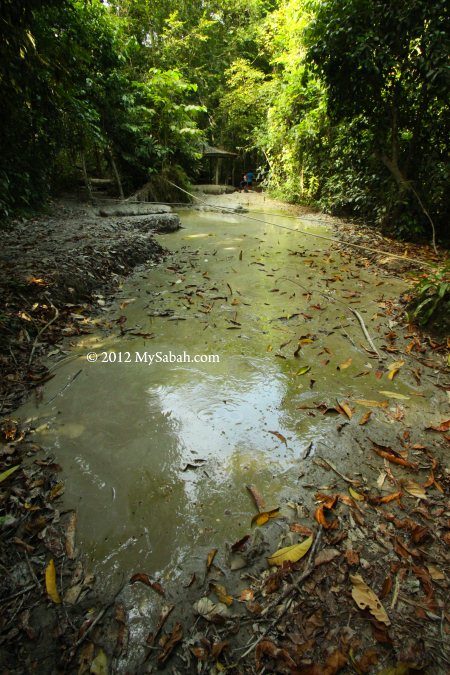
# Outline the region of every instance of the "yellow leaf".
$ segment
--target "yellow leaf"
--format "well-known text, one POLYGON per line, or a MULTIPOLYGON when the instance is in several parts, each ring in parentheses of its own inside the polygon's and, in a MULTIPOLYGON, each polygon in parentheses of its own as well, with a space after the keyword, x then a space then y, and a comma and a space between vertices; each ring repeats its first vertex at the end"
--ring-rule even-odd
POLYGON ((266 349, 267 352, 271 352, 273 351, 273 347, 270 343, 267 347, 267 351, 266 349))
POLYGON ((265 524, 270 518, 276 518, 279 514, 280 510, 281 509, 277 508, 267 512, 261 512, 254 516, 251 522, 251 526, 255 525, 260 526, 265 524))
POLYGON ((310 536, 302 542, 294 545, 282 548, 272 554, 270 558, 267 559, 269 565, 274 565, 281 566, 285 562, 296 562, 302 558, 307 553, 311 546, 314 538, 310 536))
POLYGON ((337 368, 339 370, 347 369, 351 364, 352 363, 352 359, 350 356, 347 360, 340 364, 337 368))
POLYGON ((311 367, 309 366, 304 366, 300 368, 296 373, 297 376, 300 376, 305 374, 311 370, 311 367))
POLYGON ((404 395, 396 392, 386 391, 380 391, 379 393, 389 397, 392 398, 402 400, 408 400, 411 398, 409 397, 404 395))
POLYGON ((364 609, 368 608, 372 615, 379 621, 388 626, 390 625, 390 620, 384 608, 376 595, 364 581, 360 575, 350 575, 350 579, 353 585, 352 592, 352 596, 355 602, 360 609, 364 609))
POLYGON ((51 559, 45 571, 45 577, 46 589, 47 593, 50 598, 55 604, 61 604, 61 599, 58 592, 56 582, 56 571, 54 561, 55 560, 51 559))
POLYGON ((11 468, 0 474, 0 483, 2 482, 15 472, 20 466, 20 464, 11 468))
POLYGON ((107 657, 104 651, 100 648, 99 652, 95 658, 92 662, 90 669, 90 673, 93 675, 108 675, 108 664, 107 657))
POLYGON ((415 481, 410 479, 408 479, 401 483, 405 491, 409 494, 417 498, 422 499, 426 499, 427 495, 425 490, 423 486, 415 481))
POLYGON ((361 494, 356 491, 351 487, 348 488, 348 489, 351 496, 354 500, 359 501, 365 501, 365 496, 361 494))
POLYGON ((357 399, 356 398, 355 402, 360 405, 371 408, 374 407, 379 407, 384 408, 388 406, 388 401, 382 401, 380 402, 375 400, 357 399))
POLYGON ((339 407, 343 410, 348 419, 351 419, 353 415, 353 412, 347 402, 337 402, 339 403, 339 407))
POLYGON ((370 419, 372 415, 372 411, 369 410, 362 416, 360 422, 359 420, 359 425, 365 425, 370 419))
POLYGON ((389 373, 388 374, 388 378, 389 380, 393 380, 396 375, 405 362, 403 361, 398 361, 393 363, 388 366, 389 373))
POLYGON ((233 597, 227 594, 226 588, 222 585, 214 583, 211 583, 210 586, 211 588, 218 597, 219 601, 229 606, 233 603, 233 597))

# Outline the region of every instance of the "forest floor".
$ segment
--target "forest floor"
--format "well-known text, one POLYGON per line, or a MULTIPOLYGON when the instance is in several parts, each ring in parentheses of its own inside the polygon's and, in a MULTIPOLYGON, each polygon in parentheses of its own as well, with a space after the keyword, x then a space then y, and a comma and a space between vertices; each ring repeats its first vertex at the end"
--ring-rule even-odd
MULTIPOLYGON (((105 599, 75 552, 76 513, 58 509, 58 500, 64 489, 59 467, 32 439, 27 427, 11 415, 25 395, 42 396, 42 387, 53 375, 38 360, 66 338, 84 333, 86 317, 96 318, 109 291, 138 264, 164 257, 164 251, 150 234, 137 231, 121 219, 99 218, 88 206, 66 200, 55 204, 51 215, 19 222, 3 236, 1 292, 5 302, 0 319, 1 392, 0 499, 1 568, 0 671, 7 673, 107 672, 238 673, 297 673, 305 675, 364 673, 445 675, 450 669, 450 617, 448 605, 450 525, 450 474, 445 465, 450 440, 448 415, 427 422, 419 416, 415 425, 406 422, 402 397, 388 401, 366 401, 358 425, 348 425, 356 410, 346 402, 304 414, 336 414, 337 430, 350 453, 371 453, 368 473, 336 466, 333 449, 305 459, 307 496, 289 502, 290 518, 267 506, 256 488, 250 488, 257 513, 252 531, 228 551, 231 570, 240 571, 234 586, 215 563, 216 548, 205 562, 205 589, 187 588, 173 605, 167 604, 146 642, 147 658, 137 672, 125 667, 129 636, 126 613, 119 596, 105 599), (389 439, 374 437, 369 444, 365 431, 371 415, 384 415, 393 424, 389 439)), ((204 197, 209 204, 239 204, 250 209, 282 209, 306 219, 327 220, 348 256, 357 255, 361 265, 375 268, 387 277, 414 273, 414 259, 433 259, 429 247, 401 244, 370 230, 271 200, 256 192, 204 197), (374 250, 354 249, 352 243, 374 250)), ((387 300, 382 310, 389 315, 392 327, 386 334, 383 353, 394 359, 399 370, 406 360, 418 387, 434 388, 442 408, 450 389, 447 364, 448 344, 407 324, 402 303, 387 300)), ((392 380, 397 373, 380 363, 379 374, 392 380)), ((140 581, 161 592, 144 574, 140 581)))

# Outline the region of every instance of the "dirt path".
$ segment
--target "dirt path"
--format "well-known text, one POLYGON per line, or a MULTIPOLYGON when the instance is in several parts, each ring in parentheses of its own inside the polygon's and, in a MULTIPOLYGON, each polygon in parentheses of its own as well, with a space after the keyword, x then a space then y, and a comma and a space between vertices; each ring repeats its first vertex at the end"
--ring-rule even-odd
MULTIPOLYGON (((256 520, 245 538, 233 544, 225 556, 229 569, 223 574, 213 548, 205 563, 205 578, 179 591, 175 609, 162 609, 160 626, 148 626, 147 659, 136 672, 152 672, 156 667, 171 672, 214 673, 278 672, 329 675, 336 673, 399 673, 418 672, 445 675, 449 663, 448 566, 450 535, 448 512, 449 473, 444 464, 448 450, 448 379, 446 344, 424 336, 408 326, 396 298, 381 299, 379 311, 387 321, 381 360, 372 371, 377 395, 367 401, 331 400, 300 410, 299 415, 335 415, 336 429, 316 451, 301 458, 298 491, 280 512, 267 513, 263 495, 252 487, 256 520), (407 370, 420 398, 423 389, 434 393, 436 419, 408 418, 408 401, 392 394, 394 378, 407 370), (336 464, 336 448, 353 460, 336 464)), ((5 572, 1 590, 3 612, 0 637, 0 664, 11 672, 126 672, 127 652, 135 647, 121 597, 104 599, 74 550, 75 514, 58 512, 58 498, 64 488, 58 477, 59 467, 18 422, 3 420, 0 451, 2 564, 5 572), (50 559, 55 559, 58 576, 52 578, 50 559), (66 596, 60 605, 54 587, 66 596)), ((37 365, 39 354, 72 335, 79 335, 104 304, 108 287, 135 265, 164 254, 154 240, 117 220, 101 219, 83 206, 64 204, 53 217, 20 224, 8 237, 2 253, 7 320, 2 322, 3 414, 9 413, 30 386, 39 392, 49 373, 37 365)), ((281 205, 254 192, 205 198, 211 204, 239 204, 246 208, 277 209, 281 205)), ((335 233, 344 240, 364 242, 379 236, 348 224, 336 223, 335 233)), ((363 256, 349 247, 347 255, 363 266, 381 262, 385 254, 363 256)), ((381 275, 403 274, 403 265, 384 265, 381 275)), ((379 239, 374 245, 390 250, 391 242, 379 239)), ((150 578, 135 579, 154 586, 148 592, 159 592, 150 578)), ((423 254, 410 245, 409 256, 423 254)), ((322 219, 302 209, 300 215, 322 219)), ((294 216, 300 212, 294 207, 287 207, 294 216)))

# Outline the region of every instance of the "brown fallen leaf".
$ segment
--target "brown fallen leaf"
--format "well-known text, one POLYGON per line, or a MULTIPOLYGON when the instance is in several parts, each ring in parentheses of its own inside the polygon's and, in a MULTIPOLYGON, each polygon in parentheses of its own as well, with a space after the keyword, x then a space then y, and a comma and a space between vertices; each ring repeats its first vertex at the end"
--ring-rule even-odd
POLYGON ((388 626, 390 625, 390 620, 384 608, 376 595, 364 581, 360 575, 350 575, 350 579, 352 583, 352 596, 355 602, 360 609, 364 609, 368 608, 371 614, 380 622, 388 626))
POLYGON ((348 403, 349 402, 344 401, 340 402, 339 400, 338 405, 338 407, 342 410, 343 410, 345 414, 348 419, 351 419, 353 415, 353 411, 350 407, 348 403))
POLYGON ((264 511, 266 507, 264 498, 263 498, 254 485, 247 485, 246 487, 247 489, 250 493, 259 512, 264 511))
POLYGON ((250 535, 245 535, 245 536, 236 542, 231 546, 231 550, 232 552, 236 552, 242 550, 250 539, 250 535))
POLYGON ((361 418, 359 422, 359 425, 362 426, 366 424, 370 419, 372 415, 372 411, 367 411, 361 418))
POLYGON ((410 495, 419 499, 427 499, 427 495, 424 486, 411 479, 401 480, 401 484, 404 490, 410 495))
POLYGON ((327 508, 325 504, 321 504, 316 510, 314 516, 317 522, 321 525, 326 529, 338 529, 339 524, 337 519, 329 520, 327 518, 327 514, 329 513, 330 509, 327 508))
POLYGON ((216 555, 219 549, 215 548, 209 551, 207 558, 206 564, 206 568, 207 572, 209 571, 216 555))
POLYGON ((291 523, 289 526, 290 531, 297 533, 302 535, 309 536, 313 534, 313 530, 310 528, 297 523, 291 523))
POLYGON ((400 499, 402 495, 402 491, 397 491, 397 492, 386 495, 382 497, 369 497, 368 501, 372 504, 375 505, 390 503, 391 502, 400 499))
POLYGON ((287 439, 280 433, 281 432, 268 430, 268 432, 277 437, 281 442, 285 444, 286 448, 287 446, 287 439))
POLYGON ((325 564, 330 562, 343 553, 335 548, 324 548, 319 552, 315 558, 314 562, 314 566, 317 567, 323 564, 325 564))
POLYGON ((282 649, 278 647, 272 642, 268 640, 262 640, 257 646, 255 651, 256 667, 257 672, 262 669, 263 665, 262 657, 267 656, 279 662, 283 662, 283 664, 289 668, 294 669, 296 668, 296 663, 285 649, 282 649))
POLYGON ((439 432, 446 432, 450 430, 450 419, 440 424, 439 425, 426 427, 426 430, 433 430, 439 432))
POLYGON ((386 408, 389 404, 387 400, 382 401, 380 402, 375 400, 357 399, 354 402, 362 406, 371 408, 374 407, 386 408))
POLYGON ((66 530, 65 543, 65 547, 66 553, 69 559, 73 560, 75 557, 75 534, 76 530, 77 516, 76 512, 72 511, 69 518, 69 522, 66 530))
POLYGON ((400 454, 390 448, 386 446, 381 446, 373 442, 374 447, 373 449, 375 453, 393 463, 407 467, 412 469, 416 471, 418 470, 418 464, 409 461, 400 456, 400 454))
POLYGON ((165 592, 163 588, 159 583, 154 581, 145 573, 135 573, 130 579, 130 584, 133 584, 137 582, 141 582, 151 588, 161 596, 165 596, 165 592))
POLYGON ((176 623, 171 633, 163 636, 160 640, 159 645, 160 643, 161 650, 158 655, 157 660, 160 665, 164 664, 170 656, 177 645, 182 639, 183 635, 183 629, 181 623, 176 623))
POLYGON ((210 582, 210 587, 214 592, 217 596, 220 602, 224 603, 225 605, 230 606, 233 604, 233 597, 227 594, 226 588, 222 585, 214 582, 210 582))

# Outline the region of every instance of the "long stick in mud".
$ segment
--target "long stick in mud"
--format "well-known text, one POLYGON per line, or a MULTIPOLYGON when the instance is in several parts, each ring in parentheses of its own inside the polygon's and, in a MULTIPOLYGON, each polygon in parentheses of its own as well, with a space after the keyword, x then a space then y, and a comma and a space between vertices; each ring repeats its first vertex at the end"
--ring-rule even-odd
POLYGON ((385 358, 378 350, 369 334, 361 315, 354 309, 339 299, 316 289, 309 289, 295 280, 285 277, 280 277, 278 281, 286 280, 298 286, 309 293, 317 293, 328 300, 335 301, 342 305, 356 317, 369 344, 372 350, 378 357, 381 361, 385 358))

